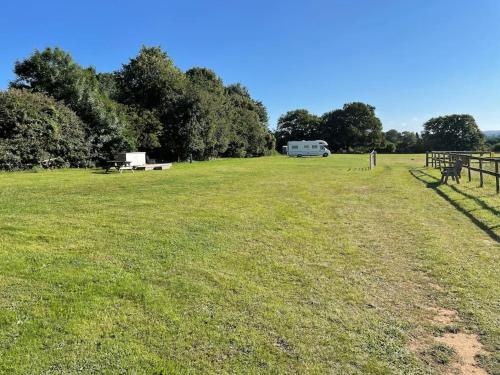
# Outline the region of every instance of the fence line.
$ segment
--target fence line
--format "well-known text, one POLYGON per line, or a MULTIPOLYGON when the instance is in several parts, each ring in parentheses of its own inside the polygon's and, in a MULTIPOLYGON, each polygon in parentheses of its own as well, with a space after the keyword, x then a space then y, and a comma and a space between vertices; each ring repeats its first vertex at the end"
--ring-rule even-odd
POLYGON ((467 168, 469 182, 472 180, 471 171, 479 172, 480 187, 484 187, 484 175, 490 175, 495 177, 497 195, 500 191, 500 176, 499 169, 500 157, 491 157, 492 153, 483 151, 431 151, 426 153, 426 167, 441 168, 453 166, 458 159, 462 160, 464 168, 467 168), (490 157, 483 157, 486 153, 490 157))

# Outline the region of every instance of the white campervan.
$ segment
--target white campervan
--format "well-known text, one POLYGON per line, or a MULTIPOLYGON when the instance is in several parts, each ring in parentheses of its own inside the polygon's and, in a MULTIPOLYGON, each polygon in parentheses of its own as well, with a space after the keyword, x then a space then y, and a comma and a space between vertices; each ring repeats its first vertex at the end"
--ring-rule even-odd
POLYGON ((330 150, 327 148, 328 144, 322 140, 316 140, 312 141, 289 141, 287 147, 288 156, 294 156, 298 157, 307 156, 321 156, 326 157, 331 154, 330 150))

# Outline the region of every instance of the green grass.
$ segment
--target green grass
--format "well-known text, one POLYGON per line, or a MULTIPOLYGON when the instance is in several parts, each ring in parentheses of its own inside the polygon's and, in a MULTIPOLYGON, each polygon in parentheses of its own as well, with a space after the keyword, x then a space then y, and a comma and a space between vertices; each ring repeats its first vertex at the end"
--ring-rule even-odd
POLYGON ((422 168, 424 155, 379 155, 379 167, 369 172, 367 155, 334 155, 329 158, 285 158, 236 159, 175 165, 171 170, 107 175, 87 170, 0 174, 0 373, 16 374, 43 373, 244 373, 425 374, 439 371, 439 367, 409 350, 409 342, 435 333, 428 307, 439 306, 457 310, 462 319, 458 328, 478 333, 489 354, 480 358, 491 373, 499 372, 500 323, 499 252, 500 199, 494 192, 494 182, 478 189, 478 179, 460 185, 436 186, 438 171, 422 168))
POLYGON ((449 364, 452 359, 456 353, 455 353, 454 349, 444 344, 440 343, 433 345, 424 352, 424 355, 428 356, 430 359, 440 365, 445 365, 449 364))

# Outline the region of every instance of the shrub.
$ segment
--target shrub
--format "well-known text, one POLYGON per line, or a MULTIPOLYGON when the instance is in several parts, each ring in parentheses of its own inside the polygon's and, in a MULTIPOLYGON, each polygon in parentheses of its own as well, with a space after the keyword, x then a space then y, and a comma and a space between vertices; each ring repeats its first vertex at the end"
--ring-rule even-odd
POLYGON ((88 146, 85 140, 84 127, 80 119, 69 109, 64 105, 41 93, 33 93, 25 90, 12 89, 0 93, 0 169, 10 170, 31 168, 46 159, 56 159, 58 166, 82 166, 88 164, 89 156, 88 146))
POLYGON ((393 142, 389 141, 386 140, 385 143, 384 147, 378 150, 382 153, 392 153, 396 152, 397 148, 397 147, 393 142))
POLYGON ((500 142, 495 144, 492 147, 492 151, 495 152, 500 152, 500 142))

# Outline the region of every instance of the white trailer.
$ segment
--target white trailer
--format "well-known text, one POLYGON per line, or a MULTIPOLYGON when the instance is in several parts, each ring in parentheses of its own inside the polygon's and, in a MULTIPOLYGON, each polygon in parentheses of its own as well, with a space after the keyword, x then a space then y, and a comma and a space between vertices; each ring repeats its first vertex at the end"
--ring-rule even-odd
POLYGON ((327 147, 328 145, 326 141, 320 140, 307 141, 303 140, 304 141, 288 141, 287 148, 288 156, 294 156, 298 157, 307 156, 321 156, 326 157, 330 155, 331 153, 327 147))

